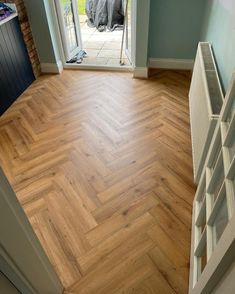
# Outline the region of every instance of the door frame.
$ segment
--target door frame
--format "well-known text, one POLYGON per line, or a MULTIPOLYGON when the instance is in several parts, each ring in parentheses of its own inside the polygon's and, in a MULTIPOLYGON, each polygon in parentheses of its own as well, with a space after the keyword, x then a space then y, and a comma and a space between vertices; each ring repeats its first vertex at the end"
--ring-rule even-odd
POLYGON ((135 53, 136 35, 136 20, 137 8, 136 1, 132 0, 131 1, 131 22, 131 51, 128 50, 129 39, 128 36, 128 26, 129 22, 128 21, 128 16, 127 19, 127 23, 125 28, 126 32, 125 49, 126 54, 128 58, 131 62, 134 67, 135 57, 135 53))
POLYGON ((132 72, 135 67, 136 53, 136 35, 137 13, 137 1, 140 1, 138 0, 132 0, 134 4, 133 15, 132 22, 133 20, 132 48, 133 48, 132 65, 130 66, 118 66, 96 65, 74 64, 70 64, 66 63, 65 53, 64 52, 60 29, 59 26, 59 22, 56 10, 56 5, 55 1, 58 1, 56 0, 52 0, 54 1, 49 1, 49 7, 50 7, 53 26, 53 29, 55 33, 56 42, 57 44, 60 57, 64 69, 77 69, 98 70, 102 70, 107 71, 105 70, 114 71, 123 71, 132 72))
POLYGON ((49 294, 62 294, 64 289, 55 271, 43 249, 26 216, 15 194, 3 172, 0 167, 0 236, 0 268, 3 273, 21 293, 28 294, 35 294, 40 293, 49 294))
MULTIPOLYGON (((82 44, 82 38, 80 24, 79 16, 76 12, 74 15, 74 23, 76 32, 75 32, 77 39, 78 45, 74 50, 70 52, 68 44, 68 40, 67 33, 66 33, 64 21, 62 9, 60 2, 60 0, 54 0, 55 2, 56 15, 57 15, 58 28, 60 33, 61 41, 63 49, 64 55, 65 60, 69 60, 78 53, 81 48, 82 50, 83 45, 82 44)), ((78 11, 77 1, 76 0, 72 0, 72 10, 74 11, 78 11)))

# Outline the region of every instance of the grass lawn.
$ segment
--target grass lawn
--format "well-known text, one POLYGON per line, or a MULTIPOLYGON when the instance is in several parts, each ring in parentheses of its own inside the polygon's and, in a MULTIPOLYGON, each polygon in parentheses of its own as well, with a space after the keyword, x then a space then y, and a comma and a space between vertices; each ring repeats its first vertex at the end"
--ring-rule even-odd
POLYGON ((86 0, 78 0, 78 5, 79 15, 85 15, 86 14, 85 11, 85 6, 86 0))

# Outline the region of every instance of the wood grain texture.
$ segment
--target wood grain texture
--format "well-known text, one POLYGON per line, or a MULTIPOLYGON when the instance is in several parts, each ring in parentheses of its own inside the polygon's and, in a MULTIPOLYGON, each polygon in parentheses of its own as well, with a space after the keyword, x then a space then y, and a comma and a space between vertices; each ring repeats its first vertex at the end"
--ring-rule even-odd
POLYGON ((156 71, 149 80, 135 80, 127 73, 76 71, 65 71, 60 76, 42 76, 22 95, 0 119, 0 163, 13 187, 38 237, 62 281, 67 294, 104 294, 137 293, 156 294, 173 293, 186 294, 188 287, 189 253, 190 241, 191 207, 195 189, 193 185, 188 103, 187 98, 190 80, 189 73, 174 71, 156 71))

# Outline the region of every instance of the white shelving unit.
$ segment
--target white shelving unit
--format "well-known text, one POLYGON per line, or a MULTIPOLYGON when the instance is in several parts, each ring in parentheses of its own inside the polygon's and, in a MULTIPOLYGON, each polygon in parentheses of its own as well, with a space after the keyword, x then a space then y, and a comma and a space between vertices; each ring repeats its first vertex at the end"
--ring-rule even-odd
POLYGON ((216 282, 214 277, 221 267, 225 270, 227 262, 223 261, 230 247, 235 243, 234 236, 228 233, 229 228, 235 230, 234 215, 235 207, 235 73, 226 97, 212 141, 200 181, 195 196, 193 208, 192 237, 190 285, 190 293, 209 293, 201 291, 207 287, 212 288, 216 282))

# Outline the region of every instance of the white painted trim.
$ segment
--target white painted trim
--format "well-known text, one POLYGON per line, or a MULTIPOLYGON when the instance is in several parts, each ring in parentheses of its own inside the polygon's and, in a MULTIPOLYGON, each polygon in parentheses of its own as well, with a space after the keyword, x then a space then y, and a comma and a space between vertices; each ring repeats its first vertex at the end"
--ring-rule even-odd
POLYGON ((57 65, 59 73, 62 73, 63 69, 63 64, 61 60, 59 60, 58 62, 57 60, 57 65))
POLYGON ((168 69, 188 70, 192 70, 194 65, 194 60, 192 59, 172 59, 154 58, 150 58, 149 61, 149 68, 153 68, 168 69))
POLYGON ((148 78, 148 74, 149 70, 148 67, 135 67, 134 70, 133 77, 136 78, 143 78, 147 79, 148 78))
MULTIPOLYGON (((131 26, 128 32, 128 22, 126 28, 125 47, 125 51, 127 56, 133 67, 135 66, 136 52, 136 29, 137 9, 137 5, 136 1, 138 0, 132 0, 131 7, 131 26), (130 50, 128 42, 129 41, 128 34, 129 32, 131 35, 131 50, 130 50)), ((130 6, 130 3, 129 4, 130 6)))
POLYGON ((132 67, 135 67, 136 57, 136 47, 137 29, 137 0, 132 0, 131 6, 132 5, 131 23, 131 43, 132 41, 131 48, 131 59, 132 67))
POLYGON ((51 73, 60 74, 63 70, 63 66, 62 61, 58 61, 57 63, 41 63, 41 72, 44 73, 51 73))
MULTIPOLYGON (((60 1, 58 0, 54 0, 57 18, 58 21, 61 38, 62 43, 65 56, 67 61, 69 60, 77 54, 82 47, 80 35, 81 35, 80 28, 79 18, 78 13, 74 13, 73 14, 74 23, 75 27, 75 33, 78 41, 76 45, 75 49, 71 50, 69 46, 69 42, 68 33, 66 29, 66 26, 63 13, 63 8, 60 1)), ((73 12, 77 11, 78 12, 78 9, 76 0, 72 0, 71 2, 72 10, 73 12)))
POLYGON ((67 64, 66 61, 63 45, 60 32, 58 18, 55 5, 55 1, 49 1, 49 2, 53 24, 54 24, 53 29, 55 33, 56 42, 58 47, 60 58, 62 62, 62 65, 64 69, 84 69, 97 70, 118 71, 133 71, 133 67, 135 63, 136 49, 136 25, 137 7, 136 0, 132 0, 133 2, 133 10, 134 15, 133 20, 133 40, 132 38, 133 45, 132 43, 133 55, 132 66, 121 66, 123 67, 116 66, 118 67, 103 65, 105 66, 95 65, 89 65, 81 64, 83 65, 75 64, 67 64))

